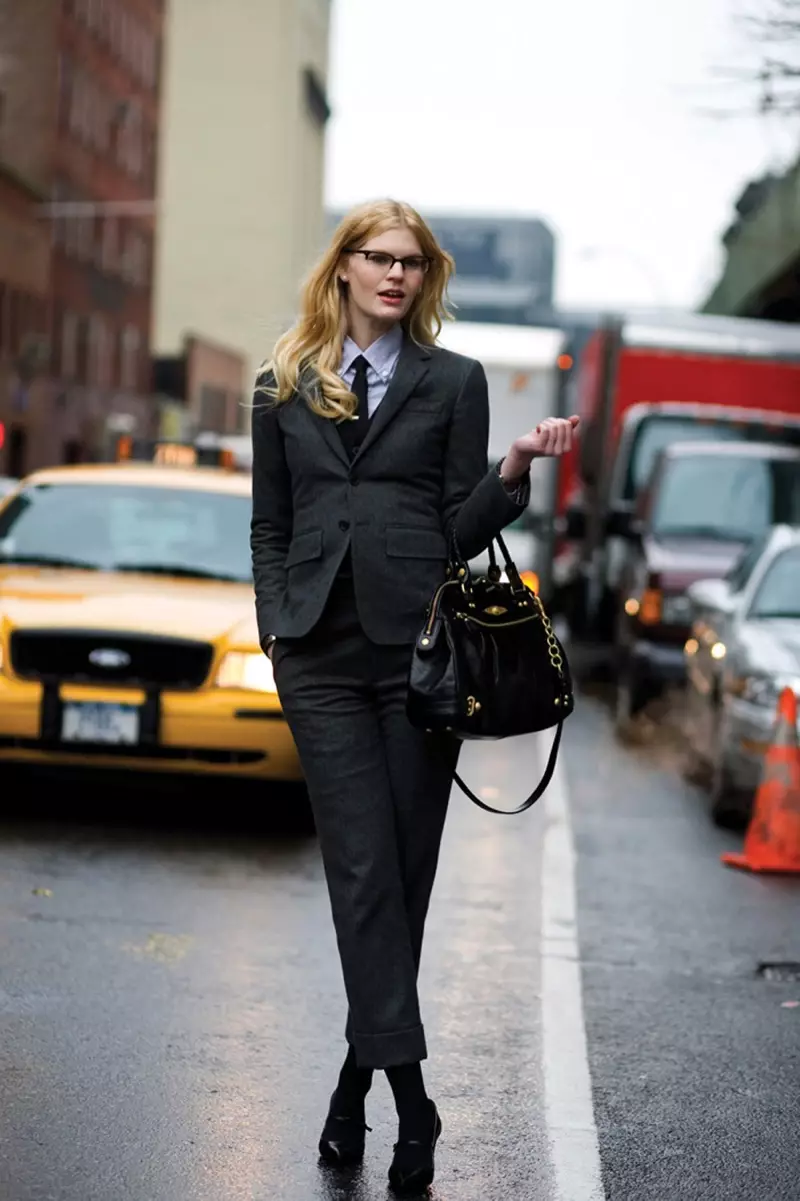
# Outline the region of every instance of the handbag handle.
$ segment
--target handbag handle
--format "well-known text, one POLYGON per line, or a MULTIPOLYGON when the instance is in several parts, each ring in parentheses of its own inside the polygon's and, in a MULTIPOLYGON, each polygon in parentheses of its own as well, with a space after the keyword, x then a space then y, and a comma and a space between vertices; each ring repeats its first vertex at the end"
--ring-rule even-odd
POLYGON ((515 564, 501 535, 497 534, 488 548, 490 563, 489 578, 495 581, 501 576, 498 569, 494 549, 494 543, 496 540, 501 552, 507 577, 513 592, 524 592, 524 585, 515 564))
MULTIPOLYGON (((489 579, 500 579, 500 571, 497 566, 497 556, 495 552, 495 542, 499 546, 508 579, 515 592, 523 590, 525 586, 521 580, 518 568, 500 534, 496 533, 488 545, 489 557, 489 579)), ((448 552, 447 559, 448 575, 460 577, 467 589, 472 583, 472 574, 470 566, 461 551, 458 539, 455 535, 455 526, 453 526, 448 539, 448 552)))
MULTIPOLYGON (((488 544, 489 566, 488 576, 493 582, 497 582, 501 575, 494 546, 495 541, 500 549, 505 570, 513 592, 521 593, 526 590, 515 564, 501 535, 497 534, 488 544)), ((471 588, 472 574, 467 561, 461 554, 454 527, 450 530, 448 564, 448 577, 461 579, 463 587, 467 590, 471 588)))
POLYGON ((453 778, 467 797, 475 804, 486 812, 510 816, 519 814, 531 808, 541 797, 551 782, 555 768, 562 732, 563 723, 559 722, 557 727, 546 767, 539 783, 533 793, 520 805, 516 808, 511 810, 497 809, 485 803, 467 786, 457 772, 453 771, 453 778))

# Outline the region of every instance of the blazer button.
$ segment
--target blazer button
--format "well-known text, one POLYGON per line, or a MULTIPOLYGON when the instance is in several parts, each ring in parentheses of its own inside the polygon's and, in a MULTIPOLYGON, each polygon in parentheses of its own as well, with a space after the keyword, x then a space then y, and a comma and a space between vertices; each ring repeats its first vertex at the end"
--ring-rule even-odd
POLYGON ((339 523, 339 528, 343 531, 347 531, 350 527, 350 522, 342 519, 339 523))
POLYGON ((361 481, 359 479, 355 479, 351 481, 351 485, 352 487, 356 487, 360 486, 361 481))

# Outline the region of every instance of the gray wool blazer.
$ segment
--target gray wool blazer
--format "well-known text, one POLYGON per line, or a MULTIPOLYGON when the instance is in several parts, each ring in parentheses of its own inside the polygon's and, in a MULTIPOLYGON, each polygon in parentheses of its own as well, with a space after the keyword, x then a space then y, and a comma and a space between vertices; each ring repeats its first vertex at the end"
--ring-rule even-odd
POLYGON ((444 579, 449 533, 454 528, 461 553, 467 560, 481 553, 498 533, 519 516, 527 504, 526 487, 512 496, 502 482, 496 465, 488 466, 489 403, 486 376, 479 362, 438 347, 422 347, 407 338, 389 388, 368 426, 363 441, 351 461, 334 421, 316 416, 299 393, 278 407, 257 391, 253 416, 253 501, 251 541, 258 626, 262 646, 266 637, 299 638, 310 632, 319 619, 349 547, 359 619, 369 640, 385 646, 412 643, 421 627, 433 591, 444 579))

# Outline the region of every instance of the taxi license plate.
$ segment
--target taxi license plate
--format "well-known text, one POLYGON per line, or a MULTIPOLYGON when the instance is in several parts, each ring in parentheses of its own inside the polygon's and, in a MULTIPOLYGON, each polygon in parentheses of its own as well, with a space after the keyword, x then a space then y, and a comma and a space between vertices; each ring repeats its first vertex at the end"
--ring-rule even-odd
POLYGON ((120 745, 133 745, 139 741, 139 722, 140 716, 138 706, 107 703, 68 702, 63 705, 62 716, 61 738, 63 742, 120 745))

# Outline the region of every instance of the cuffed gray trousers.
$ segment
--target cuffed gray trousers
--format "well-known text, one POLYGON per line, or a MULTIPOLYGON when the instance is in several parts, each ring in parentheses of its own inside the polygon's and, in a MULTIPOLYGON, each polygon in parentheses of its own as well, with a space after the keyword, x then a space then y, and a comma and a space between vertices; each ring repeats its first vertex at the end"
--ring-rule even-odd
POLYGON ((273 666, 281 703, 299 752, 317 828, 349 1006, 346 1034, 360 1067, 382 1068, 423 1060, 427 1054, 416 986, 425 924, 459 745, 437 742, 408 723, 405 706, 411 648, 371 644, 360 627, 351 578, 337 579, 323 617, 310 635, 298 640, 279 640, 273 648, 273 666))

